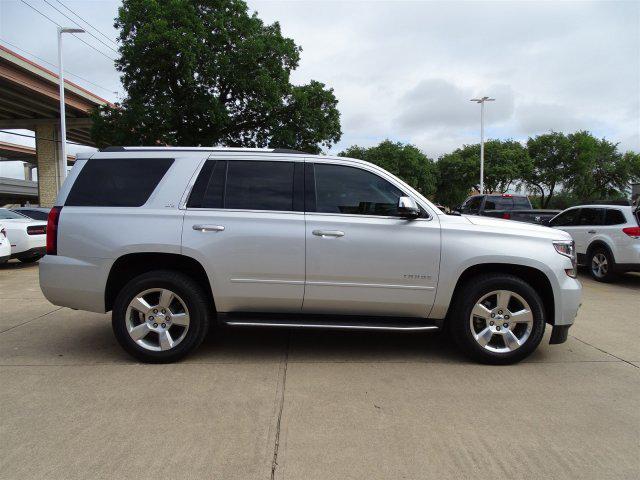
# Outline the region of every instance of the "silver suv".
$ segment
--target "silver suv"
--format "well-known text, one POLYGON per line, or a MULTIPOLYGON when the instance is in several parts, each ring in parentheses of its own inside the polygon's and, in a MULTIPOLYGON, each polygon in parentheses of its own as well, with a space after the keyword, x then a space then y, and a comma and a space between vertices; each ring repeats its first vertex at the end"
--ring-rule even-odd
POLYGON ((542 340, 546 323, 553 326, 550 343, 564 343, 580 303, 581 285, 575 278, 576 256, 573 242, 567 233, 541 226, 485 217, 445 215, 418 192, 385 170, 364 161, 281 150, 253 150, 249 149, 112 147, 94 154, 80 155, 62 189, 48 219, 47 255, 40 263, 40 287, 53 304, 97 312, 112 311, 113 330, 124 350, 145 362, 169 362, 181 358, 201 344, 211 323, 239 326, 424 331, 446 328, 464 352, 478 361, 497 364, 515 363, 529 355, 542 340))

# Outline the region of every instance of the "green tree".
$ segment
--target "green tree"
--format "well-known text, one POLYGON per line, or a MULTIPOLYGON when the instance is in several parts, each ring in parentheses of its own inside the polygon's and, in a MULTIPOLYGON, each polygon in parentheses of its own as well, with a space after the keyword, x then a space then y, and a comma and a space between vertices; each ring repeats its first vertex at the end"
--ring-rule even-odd
POLYGON ((386 140, 371 148, 365 148, 354 145, 341 152, 339 156, 361 159, 376 164, 402 179, 425 196, 433 196, 436 190, 437 182, 437 169, 433 161, 429 158, 416 147, 412 145, 386 140))
MULTIPOLYGON (((465 145, 449 154, 443 155, 437 162, 440 178, 438 189, 438 200, 450 206, 456 205, 463 201, 472 189, 479 189, 480 159, 480 144, 465 145)), ((525 148, 519 142, 512 140, 490 140, 485 143, 485 159, 484 180, 485 192, 503 192, 514 186, 526 176, 533 166, 525 148)))
POLYGON ((588 200, 628 197, 628 192, 631 182, 640 181, 640 154, 633 152, 620 153, 617 145, 605 139, 598 139, 585 130, 568 135, 571 146, 572 160, 578 167, 573 175, 566 180, 566 186, 579 198, 583 201, 588 200))
POLYGON ((572 154, 572 144, 567 136, 559 132, 553 132, 527 139, 527 151, 532 163, 531 169, 524 173, 524 179, 527 186, 539 196, 541 208, 548 208, 556 191, 579 171, 580 160, 572 154))
POLYGON ((104 107, 94 112, 93 139, 101 146, 112 144, 228 145, 232 146, 293 148, 315 153, 336 143, 341 137, 339 114, 333 90, 316 81, 300 86, 290 84, 290 74, 298 66, 301 50, 292 39, 282 36, 278 22, 266 26, 255 14, 249 15, 246 3, 240 0, 124 0, 114 24, 120 30, 120 55, 115 67, 121 72, 126 95, 122 102, 114 107, 104 107))

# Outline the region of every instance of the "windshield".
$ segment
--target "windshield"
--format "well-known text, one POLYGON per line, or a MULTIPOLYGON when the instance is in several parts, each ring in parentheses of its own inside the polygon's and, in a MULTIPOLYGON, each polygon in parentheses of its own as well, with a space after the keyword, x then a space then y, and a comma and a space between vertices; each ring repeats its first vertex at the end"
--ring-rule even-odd
POLYGON ((3 208, 0 208, 0 219, 21 219, 28 218, 24 216, 3 208))

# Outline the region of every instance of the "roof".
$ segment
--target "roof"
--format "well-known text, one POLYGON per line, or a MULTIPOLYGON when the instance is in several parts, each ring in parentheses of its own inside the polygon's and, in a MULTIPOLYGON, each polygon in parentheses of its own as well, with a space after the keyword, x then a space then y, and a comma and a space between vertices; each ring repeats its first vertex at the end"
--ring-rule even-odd
POLYGON ((272 149, 264 148, 251 148, 229 147, 196 147, 164 146, 153 146, 149 147, 143 146, 110 146, 99 150, 102 152, 127 152, 125 151, 140 152, 187 151, 204 152, 239 152, 262 153, 293 154, 308 154, 305 152, 289 149, 282 149, 276 148, 272 149))

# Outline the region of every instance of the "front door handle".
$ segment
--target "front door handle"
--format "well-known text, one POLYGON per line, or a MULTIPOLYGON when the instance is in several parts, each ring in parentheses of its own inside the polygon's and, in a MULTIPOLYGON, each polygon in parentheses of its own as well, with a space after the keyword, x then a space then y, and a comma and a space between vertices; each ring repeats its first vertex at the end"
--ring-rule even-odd
POLYGON ((588 233, 591 234, 595 234, 598 232, 594 230, 589 230, 588 233))
POLYGON ((323 237, 323 238, 328 237, 342 237, 346 234, 342 231, 336 230, 314 230, 312 231, 313 235, 323 237))
POLYGON ((197 231, 204 232, 217 232, 224 231, 226 227, 219 225, 207 225, 197 224, 192 226, 192 229, 197 231))

